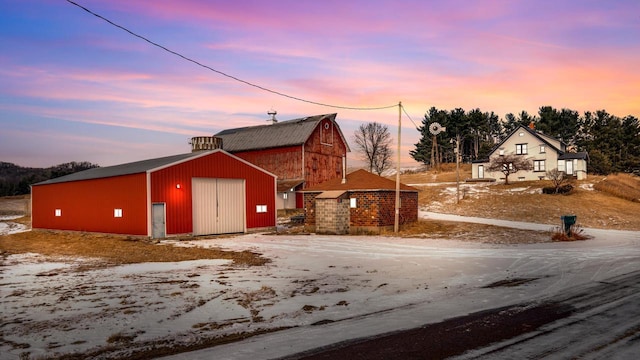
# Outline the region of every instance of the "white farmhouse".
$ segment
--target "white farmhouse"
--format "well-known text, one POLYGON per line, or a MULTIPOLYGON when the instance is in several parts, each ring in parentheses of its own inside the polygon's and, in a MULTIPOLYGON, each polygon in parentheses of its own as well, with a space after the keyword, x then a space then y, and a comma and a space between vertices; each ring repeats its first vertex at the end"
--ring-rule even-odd
POLYGON ((517 171, 512 178, 522 181, 527 180, 541 180, 546 178, 546 171, 556 168, 560 171, 579 180, 586 179, 588 156, 587 152, 568 152, 564 143, 552 137, 525 126, 519 126, 501 142, 495 146, 488 159, 473 161, 472 166, 472 176, 473 180, 488 179, 504 179, 504 174, 500 172, 485 172, 492 158, 509 154, 521 155, 533 162, 533 171, 517 171))

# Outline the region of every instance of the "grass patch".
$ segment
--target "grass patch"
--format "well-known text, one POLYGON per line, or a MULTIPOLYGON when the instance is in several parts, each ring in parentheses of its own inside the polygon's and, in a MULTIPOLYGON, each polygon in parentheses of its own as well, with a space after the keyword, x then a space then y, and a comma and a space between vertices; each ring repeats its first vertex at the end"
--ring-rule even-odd
POLYGON ((616 197, 634 202, 640 202, 640 177, 635 176, 628 174, 615 174, 606 177, 601 181, 594 185, 594 189, 612 195, 616 197))
POLYGON ((239 252, 208 248, 192 247, 179 247, 167 244, 157 243, 142 239, 106 234, 67 232, 56 232, 36 230, 0 236, 0 254, 36 253, 49 256, 61 256, 98 258, 107 264, 112 265, 152 262, 174 262, 205 259, 225 259, 232 260, 236 265, 257 266, 266 264, 270 260, 250 251, 243 251, 239 252))
MULTIPOLYGON (((605 181, 610 181, 611 175, 604 180, 598 176, 591 176, 586 180, 576 181, 574 189, 571 193, 560 196, 542 194, 542 188, 551 185, 551 181, 515 181, 508 185, 502 183, 480 184, 461 184, 461 201, 456 205, 455 185, 433 183, 423 186, 416 186, 419 190, 419 205, 423 210, 468 216, 540 223, 555 226, 561 225, 560 216, 568 214, 575 214, 579 223, 585 227, 640 231, 640 202, 630 201, 599 189, 599 184, 605 181)), ((624 175, 636 191, 640 191, 640 181, 629 175, 624 175)), ((430 176, 425 173, 422 178, 430 176)), ((632 189, 626 193, 634 193, 632 189)))

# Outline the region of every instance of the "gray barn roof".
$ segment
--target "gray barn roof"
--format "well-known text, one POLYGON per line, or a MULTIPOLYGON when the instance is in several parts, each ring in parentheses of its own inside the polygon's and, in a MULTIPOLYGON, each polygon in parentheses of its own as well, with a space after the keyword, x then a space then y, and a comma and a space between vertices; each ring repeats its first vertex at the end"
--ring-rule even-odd
POLYGON ((348 151, 350 151, 347 142, 340 129, 335 122, 337 113, 330 114, 318 115, 285 121, 281 121, 273 124, 229 129, 221 131, 213 136, 222 138, 223 144, 222 146, 225 151, 232 152, 267 149, 271 148, 302 145, 307 141, 320 122, 324 119, 329 119, 334 123, 348 151))
POLYGON ((195 152, 145 160, 105 167, 94 168, 52 179, 34 184, 35 185, 43 185, 82 180, 86 180, 134 174, 144 172, 158 168, 184 160, 189 158, 203 155, 206 152, 195 152))

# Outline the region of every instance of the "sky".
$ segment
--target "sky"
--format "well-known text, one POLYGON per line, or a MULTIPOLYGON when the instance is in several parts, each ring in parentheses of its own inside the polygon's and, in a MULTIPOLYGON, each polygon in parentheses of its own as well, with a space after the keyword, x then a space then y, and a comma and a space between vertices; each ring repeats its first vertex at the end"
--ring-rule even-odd
POLYGON ((636 0, 591 1, 587 0, 458 1, 399 1, 335 0, 322 1, 114 0, 76 0, 77 4, 176 53, 169 52, 103 20, 66 0, 0 0, 0 161, 31 167, 45 167, 72 161, 87 161, 103 166, 190 152, 189 139, 194 136, 207 136, 229 128, 266 124, 268 111, 276 110, 279 121, 320 114, 337 113, 337 121, 353 150, 348 156, 349 164, 357 164, 360 157, 351 138, 359 125, 374 121, 387 125, 394 138, 393 147, 397 152, 398 123, 401 135, 401 166, 418 166, 409 154, 421 137, 417 129, 429 108, 493 111, 502 118, 508 113, 536 112, 543 105, 583 112, 604 109, 615 116, 640 116, 640 3, 636 0), (376 110, 353 110, 344 108, 383 108, 376 110), (405 111, 397 111, 400 101, 405 111))

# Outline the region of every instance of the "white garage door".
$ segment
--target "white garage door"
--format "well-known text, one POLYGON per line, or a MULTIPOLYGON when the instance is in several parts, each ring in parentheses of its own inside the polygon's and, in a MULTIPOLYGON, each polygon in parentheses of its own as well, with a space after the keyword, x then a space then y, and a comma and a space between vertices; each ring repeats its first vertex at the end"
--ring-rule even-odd
POLYGON ((193 231, 194 235, 201 235, 245 232, 245 181, 242 179, 227 179, 193 178, 192 182, 193 226, 193 231))

